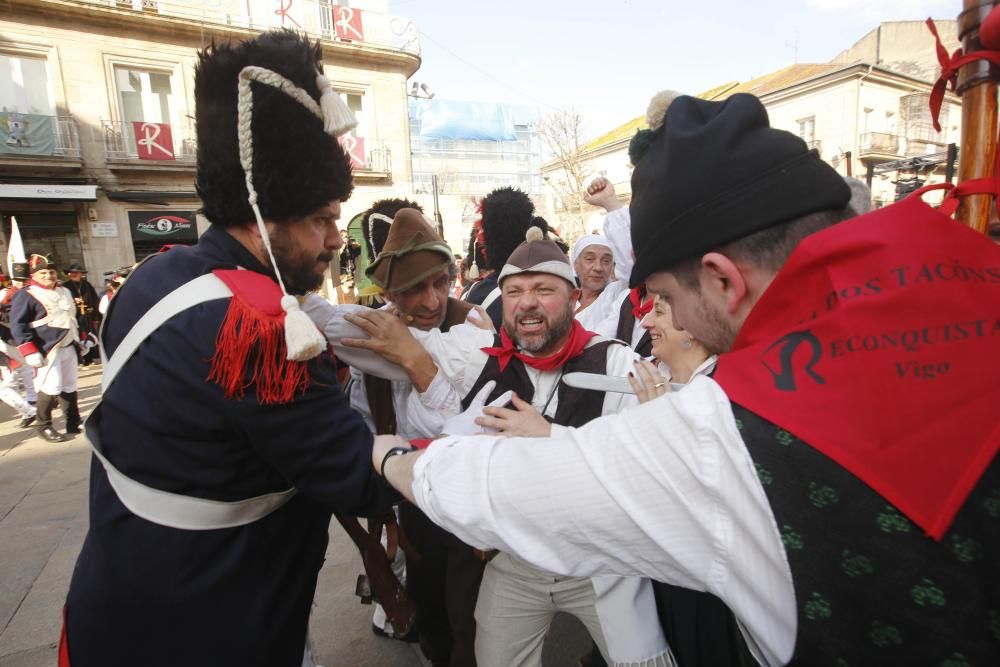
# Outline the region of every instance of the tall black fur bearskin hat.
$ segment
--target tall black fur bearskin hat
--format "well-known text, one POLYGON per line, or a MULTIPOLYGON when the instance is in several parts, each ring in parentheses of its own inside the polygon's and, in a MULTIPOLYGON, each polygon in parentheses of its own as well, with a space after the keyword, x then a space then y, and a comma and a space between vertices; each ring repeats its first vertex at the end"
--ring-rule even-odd
POLYGON ((225 227, 254 222, 245 168, 251 165, 252 184, 263 219, 279 222, 309 214, 332 201, 345 201, 353 189, 349 160, 336 138, 357 124, 322 73, 322 55, 319 45, 290 30, 274 30, 240 43, 214 43, 201 52, 195 74, 196 121, 198 146, 196 188, 203 202, 203 213, 214 224, 225 227), (241 133, 244 152, 241 162, 241 133), (240 103, 245 116, 240 119, 240 103))
POLYGON ((523 242, 528 228, 533 226, 534 206, 527 194, 517 188, 503 187, 493 191, 482 200, 482 222, 488 267, 496 271, 500 271, 515 248, 523 242))
POLYGON ((397 212, 404 208, 415 209, 423 213, 423 208, 417 203, 406 199, 396 198, 378 200, 367 210, 363 213, 361 224, 369 257, 372 261, 381 251, 388 236, 391 223, 397 212), (377 217, 371 218, 374 213, 377 217))

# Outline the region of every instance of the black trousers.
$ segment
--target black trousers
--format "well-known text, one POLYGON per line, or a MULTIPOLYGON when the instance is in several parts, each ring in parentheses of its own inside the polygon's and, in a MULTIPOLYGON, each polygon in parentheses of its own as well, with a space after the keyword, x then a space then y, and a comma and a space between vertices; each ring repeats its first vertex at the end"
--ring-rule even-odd
POLYGON ((407 559, 406 588, 416 607, 419 642, 424 655, 436 667, 474 667, 476 663, 474 649, 476 624, 474 613, 485 565, 472 548, 433 523, 414 505, 405 503, 400 506, 400 524, 407 538, 420 555, 420 559, 407 559))

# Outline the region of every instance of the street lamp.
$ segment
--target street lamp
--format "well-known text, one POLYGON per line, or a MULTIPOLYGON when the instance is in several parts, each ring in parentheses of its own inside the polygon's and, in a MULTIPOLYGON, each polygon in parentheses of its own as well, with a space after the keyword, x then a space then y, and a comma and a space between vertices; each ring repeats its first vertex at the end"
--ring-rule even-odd
POLYGON ((435 95, 427 85, 426 83, 419 83, 414 81, 408 94, 409 96, 420 99, 433 99, 435 95))

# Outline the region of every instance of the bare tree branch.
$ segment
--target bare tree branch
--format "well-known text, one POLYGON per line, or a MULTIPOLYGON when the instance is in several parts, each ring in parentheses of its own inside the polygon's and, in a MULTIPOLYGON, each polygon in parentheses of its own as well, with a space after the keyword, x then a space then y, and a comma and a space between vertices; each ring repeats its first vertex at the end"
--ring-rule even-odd
POLYGON ((563 237, 570 243, 586 233, 586 220, 589 207, 584 200, 584 190, 591 174, 582 156, 585 138, 582 117, 574 109, 564 109, 556 112, 542 119, 538 126, 537 131, 551 158, 549 164, 556 165, 556 171, 545 179, 558 199, 557 211, 569 228, 563 230, 563 237))

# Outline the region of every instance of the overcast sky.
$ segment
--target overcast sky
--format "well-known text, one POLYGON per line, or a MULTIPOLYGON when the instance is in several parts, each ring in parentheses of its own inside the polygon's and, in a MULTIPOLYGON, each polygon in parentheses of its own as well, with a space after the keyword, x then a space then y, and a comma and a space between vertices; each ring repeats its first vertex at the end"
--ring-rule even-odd
POLYGON ((421 34, 423 64, 412 80, 427 83, 440 98, 532 103, 545 111, 573 107, 583 115, 588 134, 594 137, 644 112, 647 101, 658 90, 667 88, 695 94, 731 80, 745 81, 797 62, 826 62, 884 20, 954 19, 962 7, 960 0, 757 0, 734 2, 730 0, 618 0, 565 2, 554 0, 492 2, 480 0, 389 0, 391 12, 414 20, 421 34))

